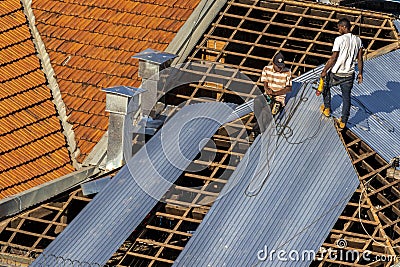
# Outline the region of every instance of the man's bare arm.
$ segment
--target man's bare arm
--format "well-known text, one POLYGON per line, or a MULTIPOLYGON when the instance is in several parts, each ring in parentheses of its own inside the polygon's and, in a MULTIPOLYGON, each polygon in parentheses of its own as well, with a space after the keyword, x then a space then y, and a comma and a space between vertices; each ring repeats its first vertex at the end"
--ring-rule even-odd
POLYGON ((273 91, 269 88, 267 80, 266 82, 265 80, 264 85, 265 93, 268 95, 273 95, 273 91))
POLYGON ((271 95, 275 96, 282 95, 288 93, 292 91, 292 86, 286 86, 286 87, 278 91, 271 92, 273 93, 271 95))
POLYGON ((339 53, 340 52, 337 51, 333 52, 331 56, 327 62, 324 68, 321 73, 321 77, 324 78, 326 76, 327 72, 335 63, 338 57, 339 53))
POLYGON ((357 78, 359 84, 361 84, 363 80, 363 48, 360 48, 360 49, 357 56, 358 66, 358 67, 359 72, 357 78))

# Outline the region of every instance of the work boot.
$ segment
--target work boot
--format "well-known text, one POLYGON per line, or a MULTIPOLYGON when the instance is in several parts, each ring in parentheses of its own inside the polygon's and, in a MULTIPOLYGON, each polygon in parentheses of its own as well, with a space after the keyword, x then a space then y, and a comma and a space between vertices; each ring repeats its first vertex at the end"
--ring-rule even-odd
POLYGON ((340 130, 342 130, 346 127, 346 123, 341 121, 343 120, 340 118, 337 120, 337 125, 340 130))
POLYGON ((320 107, 320 111, 324 116, 329 117, 330 117, 331 113, 330 115, 330 108, 325 108, 324 104, 323 103, 320 107))

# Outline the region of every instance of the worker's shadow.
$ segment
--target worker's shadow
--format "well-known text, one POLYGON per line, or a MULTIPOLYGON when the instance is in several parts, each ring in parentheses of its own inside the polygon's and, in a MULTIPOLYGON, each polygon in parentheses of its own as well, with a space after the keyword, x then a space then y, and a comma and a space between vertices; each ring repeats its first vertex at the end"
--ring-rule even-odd
MULTIPOLYGON (((390 113, 396 110, 400 110, 400 82, 390 81, 386 83, 386 88, 372 92, 371 94, 365 95, 360 95, 356 96, 352 95, 351 104, 352 105, 350 118, 348 123, 355 125, 360 125, 365 124, 369 120, 371 116, 380 113, 390 113)), ((342 98, 341 93, 339 95, 335 94, 332 98, 332 110, 337 110, 336 113, 341 114, 341 109, 338 109, 342 103, 342 98)), ((355 90, 353 89, 355 93, 358 91, 363 90, 363 85, 355 90)), ((335 91, 340 92, 340 89, 338 89, 335 91)), ((375 119, 380 119, 375 117, 375 119)))

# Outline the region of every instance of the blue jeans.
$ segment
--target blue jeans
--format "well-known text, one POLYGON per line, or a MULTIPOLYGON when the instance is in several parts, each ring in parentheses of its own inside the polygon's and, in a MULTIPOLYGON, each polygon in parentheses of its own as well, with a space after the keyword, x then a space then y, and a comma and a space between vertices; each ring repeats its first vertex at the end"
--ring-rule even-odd
POLYGON ((323 95, 324 105, 325 108, 331 108, 331 93, 330 89, 332 86, 339 85, 342 93, 343 105, 342 109, 341 122, 347 123, 350 115, 351 101, 351 91, 353 87, 355 75, 348 76, 344 77, 338 76, 333 73, 329 72, 326 77, 326 80, 322 94, 323 95))

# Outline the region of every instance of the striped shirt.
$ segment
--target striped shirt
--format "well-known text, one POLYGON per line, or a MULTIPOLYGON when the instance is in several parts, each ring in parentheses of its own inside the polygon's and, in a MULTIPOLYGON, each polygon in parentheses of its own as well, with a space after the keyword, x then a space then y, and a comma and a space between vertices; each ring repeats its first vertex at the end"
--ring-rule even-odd
POLYGON ((286 67, 281 71, 283 72, 276 72, 273 67, 273 65, 269 65, 269 66, 264 67, 263 72, 262 70, 261 82, 263 82, 267 81, 268 83, 269 88, 273 91, 278 91, 283 89, 287 86, 292 86, 292 79, 291 71, 287 68, 286 67))
MULTIPOLYGON (((268 82, 268 86, 271 90, 275 92, 283 89, 287 86, 292 86, 292 77, 290 69, 289 69, 285 67, 282 71, 283 72, 276 72, 273 67, 273 65, 268 65, 270 66, 265 66, 262 72, 261 78, 261 82, 268 82)), ((285 98, 285 94, 282 95, 278 96, 277 95, 276 100, 280 101, 284 105, 285 98)))

